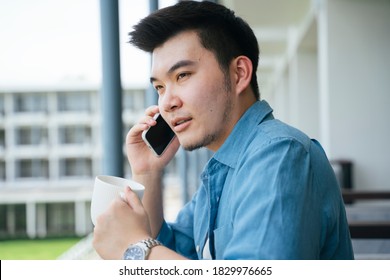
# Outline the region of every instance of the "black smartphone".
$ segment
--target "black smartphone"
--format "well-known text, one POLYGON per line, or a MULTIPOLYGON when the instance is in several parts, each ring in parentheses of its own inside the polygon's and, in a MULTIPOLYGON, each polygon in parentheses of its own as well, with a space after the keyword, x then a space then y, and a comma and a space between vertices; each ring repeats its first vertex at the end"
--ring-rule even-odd
POLYGON ((154 152, 156 156, 160 157, 164 152, 170 143, 171 143, 175 136, 174 132, 169 126, 160 114, 155 114, 154 118, 157 122, 155 126, 152 126, 147 130, 142 133, 142 138, 149 148, 154 152))

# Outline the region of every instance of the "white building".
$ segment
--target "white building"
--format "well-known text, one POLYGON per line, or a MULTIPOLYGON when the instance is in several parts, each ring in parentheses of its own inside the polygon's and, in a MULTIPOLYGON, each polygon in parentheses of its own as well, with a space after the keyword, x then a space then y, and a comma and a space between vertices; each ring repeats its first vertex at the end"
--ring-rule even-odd
MULTIPOLYGON (((98 87, 84 87, 42 88, 32 90, 14 89, 0 89, 0 237, 8 237, 27 236, 31 238, 61 235, 85 235, 92 230, 89 209, 94 177, 101 172, 102 147, 101 132, 101 115, 98 87)), ((143 113, 145 105, 145 89, 135 89, 123 90, 123 109, 124 137, 131 126, 143 113)), ((124 169, 127 177, 130 170, 124 155, 124 169)))

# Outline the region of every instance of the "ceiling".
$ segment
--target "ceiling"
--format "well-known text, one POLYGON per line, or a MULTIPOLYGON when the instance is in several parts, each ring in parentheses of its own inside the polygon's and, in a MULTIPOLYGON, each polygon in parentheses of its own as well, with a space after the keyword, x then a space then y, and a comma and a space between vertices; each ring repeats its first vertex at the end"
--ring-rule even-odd
MULTIPOLYGON (((260 48, 260 58, 258 71, 260 87, 262 92, 269 90, 276 79, 274 75, 277 75, 278 69, 288 55, 289 43, 291 46, 292 34, 296 35, 301 27, 305 22, 312 8, 312 0, 220 0, 219 3, 235 11, 236 15, 241 17, 248 22, 256 34, 260 48)), ((315 29, 311 24, 301 39, 300 44, 310 48, 315 47, 316 41, 315 29)))

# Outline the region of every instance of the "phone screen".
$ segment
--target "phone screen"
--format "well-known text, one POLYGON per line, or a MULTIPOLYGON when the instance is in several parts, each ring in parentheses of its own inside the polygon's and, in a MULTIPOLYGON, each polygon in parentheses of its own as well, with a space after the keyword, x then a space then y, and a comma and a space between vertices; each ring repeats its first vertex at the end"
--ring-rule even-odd
POLYGON ((169 144, 175 136, 175 134, 159 113, 156 119, 157 124, 151 127, 143 133, 143 138, 147 145, 154 151, 157 156, 160 156, 165 150, 169 144))

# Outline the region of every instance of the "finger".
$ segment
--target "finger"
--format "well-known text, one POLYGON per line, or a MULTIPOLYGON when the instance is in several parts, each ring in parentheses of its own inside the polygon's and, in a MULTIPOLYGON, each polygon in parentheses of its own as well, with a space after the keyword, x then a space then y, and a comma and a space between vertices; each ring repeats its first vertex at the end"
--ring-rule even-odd
POLYGON ((154 116, 144 116, 139 120, 139 124, 146 124, 150 126, 154 126, 156 124, 156 120, 155 120, 154 116))
POLYGON ((155 119, 156 113, 153 113, 159 110, 157 106, 152 106, 147 109, 147 111, 150 110, 148 111, 155 114, 153 116, 147 115, 143 116, 139 121, 139 122, 132 127, 129 131, 126 137, 126 143, 136 143, 140 142, 139 140, 140 134, 144 131, 157 124, 157 122, 155 119))
POLYGON ((147 120, 146 119, 141 122, 134 125, 129 131, 126 136, 126 143, 129 144, 141 142, 141 140, 140 136, 142 133, 144 131, 148 129, 156 124, 156 121, 153 119, 149 117, 151 119, 147 120))
POLYGON ((127 202, 124 192, 120 191, 122 192, 119 192, 119 195, 122 200, 127 203, 127 202))
POLYGON ((138 123, 136 124, 132 127, 131 128, 128 133, 129 135, 130 133, 130 137, 138 136, 143 131, 149 128, 150 126, 148 124, 144 123, 138 123))
POLYGON ((131 208, 135 210, 139 209, 143 207, 141 202, 137 194, 133 191, 131 189, 128 185, 127 187, 125 187, 124 195, 125 201, 129 204, 131 208))
POLYGON ((151 106, 147 108, 146 107, 145 114, 145 115, 153 117, 156 113, 159 113, 159 107, 157 105, 153 105, 151 106))
POLYGON ((136 124, 130 129, 128 133, 127 138, 132 137, 138 137, 140 133, 144 132, 143 131, 148 129, 156 124, 156 119, 155 121, 154 117, 159 111, 158 105, 154 105, 149 107, 145 110, 145 115, 141 118, 140 119, 137 124, 136 124))
POLYGON ((141 117, 137 123, 129 130, 130 133, 131 131, 133 135, 137 135, 141 132, 147 129, 151 126, 154 126, 156 123, 156 121, 153 116, 146 116, 148 115, 141 117))

